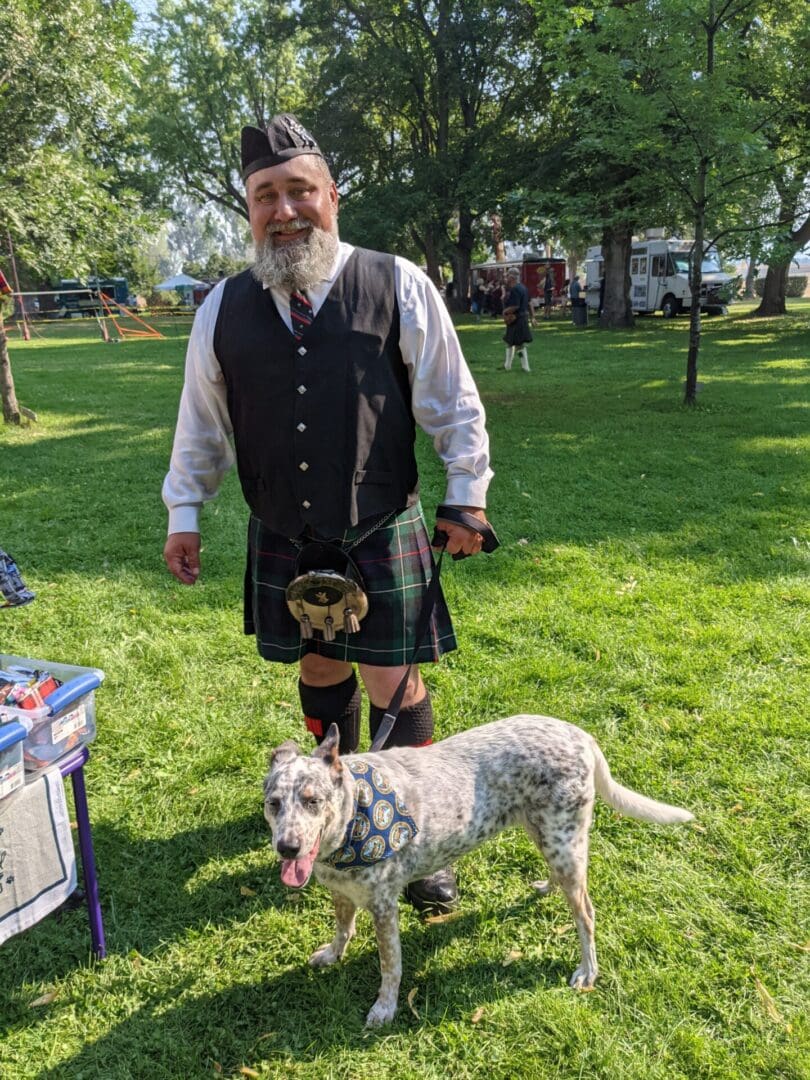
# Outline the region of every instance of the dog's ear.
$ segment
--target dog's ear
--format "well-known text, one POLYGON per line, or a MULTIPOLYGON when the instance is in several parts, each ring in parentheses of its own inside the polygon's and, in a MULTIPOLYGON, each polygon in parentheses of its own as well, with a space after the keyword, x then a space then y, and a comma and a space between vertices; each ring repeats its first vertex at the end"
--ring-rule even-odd
POLYGON ((287 760, 291 760, 300 755, 300 750, 297 744, 293 740, 288 740, 271 751, 268 764, 272 767, 279 763, 287 760))
POLYGON ((320 758, 336 773, 340 773, 342 767, 339 757, 339 729, 336 723, 332 723, 329 728, 326 735, 318 746, 313 751, 311 756, 320 758))

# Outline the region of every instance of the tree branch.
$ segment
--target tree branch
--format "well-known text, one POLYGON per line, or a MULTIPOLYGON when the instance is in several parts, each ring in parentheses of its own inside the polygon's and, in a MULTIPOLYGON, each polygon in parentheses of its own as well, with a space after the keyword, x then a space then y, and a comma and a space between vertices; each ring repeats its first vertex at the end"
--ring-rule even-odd
MULTIPOLYGON (((707 247, 715 247, 719 240, 726 236, 735 235, 745 235, 773 228, 790 227, 795 219, 793 216, 789 218, 760 223, 752 226, 729 227, 721 230, 710 240, 705 242, 707 247)), ((804 225, 807 230, 804 241, 799 239, 797 243, 797 247, 803 247, 806 239, 810 239, 810 218, 804 225)), ((790 232, 791 240, 796 239, 797 233, 790 232)))

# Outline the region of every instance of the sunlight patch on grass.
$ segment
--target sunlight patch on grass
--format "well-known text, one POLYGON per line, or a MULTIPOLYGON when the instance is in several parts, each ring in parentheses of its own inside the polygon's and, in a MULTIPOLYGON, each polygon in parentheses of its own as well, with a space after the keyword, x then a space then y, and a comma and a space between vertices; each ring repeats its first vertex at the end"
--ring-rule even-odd
POLYGON ((804 434, 797 432, 780 438, 764 436, 749 439, 739 438, 736 443, 741 450, 758 451, 775 451, 793 453, 798 453, 803 443, 810 449, 810 433, 804 434))
POLYGON ((792 370, 806 373, 810 362, 810 357, 805 359, 764 361, 761 366, 778 370, 792 370))
POLYGON ((612 351, 618 349, 645 349, 649 347, 648 343, 642 340, 636 341, 628 341, 622 342, 612 341, 599 343, 600 350, 612 351))
POLYGON ((713 339, 713 344, 725 347, 736 348, 746 348, 753 345, 773 344, 779 339, 775 333, 773 334, 749 334, 743 337, 735 338, 719 338, 713 339))

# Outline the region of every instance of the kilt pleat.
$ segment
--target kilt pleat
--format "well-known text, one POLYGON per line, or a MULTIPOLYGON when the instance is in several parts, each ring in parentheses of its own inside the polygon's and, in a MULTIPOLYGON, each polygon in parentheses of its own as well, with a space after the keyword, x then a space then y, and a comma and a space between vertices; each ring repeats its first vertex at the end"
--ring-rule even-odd
MULTIPOLYGON (((247 565, 245 579, 245 632, 256 635, 258 651, 266 660, 287 663, 295 662, 308 651, 332 659, 390 667, 411 663, 415 644, 414 635, 423 600, 435 569, 430 539, 419 503, 396 515, 351 550, 351 556, 360 571, 369 601, 369 612, 361 623, 359 632, 348 635, 339 630, 333 642, 326 642, 318 630, 312 639, 300 638, 300 625, 288 610, 284 592, 294 576, 299 550, 291 540, 269 530, 254 516, 249 521, 247 565)), ((449 612, 440 588, 427 636, 417 652, 416 663, 434 662, 457 646, 449 612)), ((338 537, 317 537, 348 547, 374 523, 365 520, 338 537)))

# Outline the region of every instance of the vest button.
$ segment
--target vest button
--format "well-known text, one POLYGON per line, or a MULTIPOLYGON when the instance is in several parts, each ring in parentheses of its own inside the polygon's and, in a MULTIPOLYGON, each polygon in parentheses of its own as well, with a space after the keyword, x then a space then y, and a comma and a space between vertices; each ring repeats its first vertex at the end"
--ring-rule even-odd
POLYGON ((312 506, 309 500, 303 500, 302 505, 303 509, 308 509, 312 506))
POLYGON ((305 423, 301 422, 297 425, 297 430, 302 433, 306 430, 307 426, 305 423))
POLYGON ((305 461, 300 463, 298 467, 302 471, 306 471, 309 467, 308 463, 305 461))
POLYGON ((302 384, 297 387, 297 392, 301 395, 305 394, 307 391, 306 385, 302 384))
POLYGON ((301 346, 298 350, 297 349, 298 353, 302 357, 306 355, 307 351, 305 347, 301 346))

